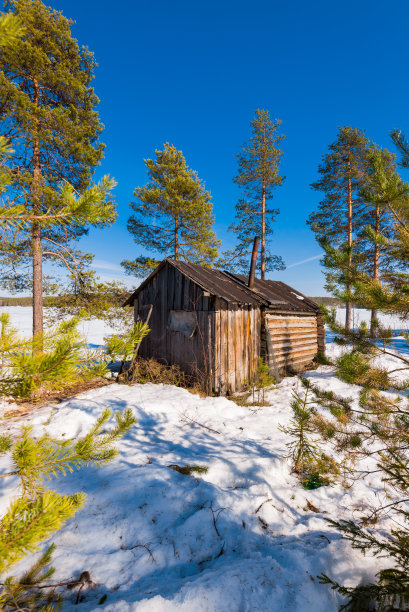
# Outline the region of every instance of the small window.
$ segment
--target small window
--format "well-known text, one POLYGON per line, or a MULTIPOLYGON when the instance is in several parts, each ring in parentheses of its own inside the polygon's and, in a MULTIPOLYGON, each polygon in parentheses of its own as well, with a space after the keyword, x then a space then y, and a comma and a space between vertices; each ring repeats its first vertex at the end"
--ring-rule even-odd
POLYGON ((181 310, 169 310, 168 325, 168 330, 175 332, 179 332, 183 334, 188 338, 190 338, 194 335, 197 325, 197 321, 195 313, 181 310))

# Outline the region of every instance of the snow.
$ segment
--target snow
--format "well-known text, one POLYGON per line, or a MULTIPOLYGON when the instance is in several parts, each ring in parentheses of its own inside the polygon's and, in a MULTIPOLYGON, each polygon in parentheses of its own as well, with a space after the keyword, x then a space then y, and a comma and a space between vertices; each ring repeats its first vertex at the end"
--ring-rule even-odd
MULTIPOLYGON (((153 612, 189 611, 246 612, 252 610, 295 612, 336 612, 341 601, 338 595, 318 582, 317 575, 323 572, 344 584, 352 585, 372 579, 385 562, 355 551, 325 519, 358 518, 366 505, 378 503, 386 494, 383 484, 374 477, 369 481, 360 480, 350 489, 339 484, 310 491, 303 489, 291 471, 286 444, 289 438, 277 427, 290 422, 292 393, 302 391, 298 377, 288 377, 266 394, 268 407, 243 407, 222 397, 201 397, 174 386, 149 384, 128 386, 115 384, 89 391, 56 405, 44 407, 30 413, 24 422, 32 424, 35 434, 46 430, 53 436, 75 437, 85 433, 104 408, 121 411, 131 407, 139 421, 119 444, 120 455, 113 463, 101 468, 86 468, 51 482, 50 486, 63 493, 87 492, 87 504, 50 539, 57 545, 53 563, 57 570, 52 580, 77 578, 84 569, 90 572, 95 588, 83 592, 84 600, 75 607, 75 594, 67 593, 64 610, 91 610, 153 612), (208 466, 208 472, 199 476, 185 476, 169 468, 170 464, 208 466), (108 597, 98 606, 103 595, 108 597)), ((307 374, 313 383, 357 400, 359 388, 342 382, 335 377, 333 367, 323 366, 307 374)), ((0 516, 16 492, 16 479, 0 480, 0 516)), ((29 309, 11 308, 13 323, 29 330, 29 309)), ((88 328, 90 343, 100 343, 107 331, 98 321, 88 328)), ((15 417, 0 420, 3 430, 15 431, 20 422, 15 417)), ((17 575, 32 562, 32 557, 12 568, 17 575)), ((0 473, 6 470, 6 460, 0 457, 0 473)), ((379 526, 388 526, 386 517, 379 526)))

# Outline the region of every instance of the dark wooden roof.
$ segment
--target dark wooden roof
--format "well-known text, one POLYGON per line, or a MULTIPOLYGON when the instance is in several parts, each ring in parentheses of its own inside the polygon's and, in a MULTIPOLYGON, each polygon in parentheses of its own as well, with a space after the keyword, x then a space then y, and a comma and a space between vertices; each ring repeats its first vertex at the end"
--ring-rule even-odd
POLYGON ((158 272, 167 264, 173 266, 204 290, 209 292, 212 295, 222 299, 229 303, 259 306, 268 306, 268 301, 251 290, 243 283, 225 272, 219 270, 207 268, 186 262, 182 261, 177 261, 167 258, 161 262, 157 268, 150 275, 136 290, 128 299, 123 306, 130 305, 138 295, 158 272))
MULTIPOLYGON (((303 311, 303 312, 310 311, 317 312, 320 310, 318 305, 312 300, 281 281, 263 280, 255 278, 254 290, 258 295, 263 297, 268 303, 269 310, 282 310, 284 305, 286 310, 303 311)), ((230 275, 236 278, 243 284, 247 282, 247 276, 234 274, 230 275)))
POLYGON ((177 268, 178 270, 211 294, 224 300, 229 303, 233 303, 249 305, 267 305, 266 299, 251 290, 243 283, 239 282, 229 274, 223 271, 204 267, 181 261, 168 260, 170 264, 177 268))
POLYGON ((247 277, 215 269, 208 268, 182 261, 176 261, 168 258, 162 261, 159 265, 128 299, 124 305, 131 305, 136 297, 159 271, 166 265, 173 266, 204 290, 228 303, 245 305, 262 306, 270 310, 308 312, 319 310, 318 306, 312 301, 282 282, 256 279, 254 289, 248 289, 247 284, 247 277))

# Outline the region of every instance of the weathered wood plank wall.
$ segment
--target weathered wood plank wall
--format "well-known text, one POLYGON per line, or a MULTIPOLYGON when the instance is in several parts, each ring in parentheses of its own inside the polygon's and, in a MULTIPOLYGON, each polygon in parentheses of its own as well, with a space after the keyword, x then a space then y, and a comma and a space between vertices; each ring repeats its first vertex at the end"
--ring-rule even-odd
POLYGON ((210 297, 197 285, 170 265, 165 265, 144 289, 139 293, 135 308, 135 317, 144 317, 146 306, 152 304, 153 308, 150 323, 151 332, 144 340, 140 348, 140 356, 145 357, 154 357, 164 363, 170 364, 177 363, 184 369, 192 373, 198 370, 202 372, 212 370, 211 350, 212 340, 212 325, 209 319, 209 307, 213 309, 214 300, 210 297), (170 311, 183 311, 192 312, 197 322, 197 329, 191 338, 178 331, 170 331, 169 326, 169 317, 170 311))
POLYGON ((261 310, 248 306, 228 305, 221 300, 217 300, 215 305, 214 376, 214 387, 217 393, 230 394, 242 389, 245 381, 253 381, 256 375, 257 365, 257 360, 260 355, 261 310))

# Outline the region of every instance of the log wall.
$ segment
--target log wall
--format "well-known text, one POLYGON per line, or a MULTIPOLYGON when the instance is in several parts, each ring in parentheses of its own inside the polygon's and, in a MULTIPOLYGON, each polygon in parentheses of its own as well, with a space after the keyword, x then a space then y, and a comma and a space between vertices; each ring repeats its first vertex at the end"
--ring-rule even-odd
POLYGON ((306 368, 312 361, 318 350, 317 321, 317 317, 314 313, 299 315, 273 315, 266 312, 265 319, 273 346, 276 363, 279 371, 299 372, 306 368))
POLYGON ((318 351, 320 351, 324 356, 326 350, 325 331, 324 316, 320 313, 318 314, 317 315, 317 333, 318 351))

